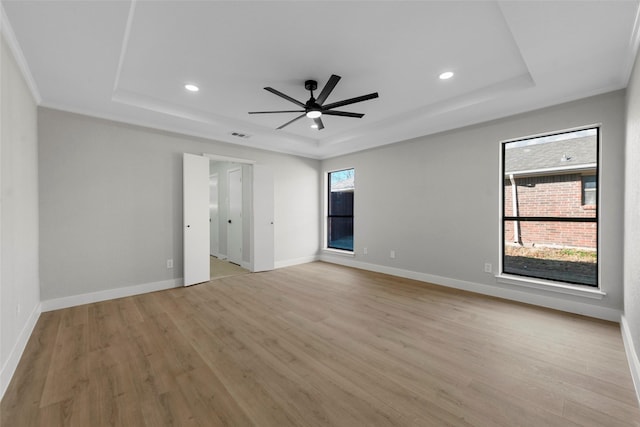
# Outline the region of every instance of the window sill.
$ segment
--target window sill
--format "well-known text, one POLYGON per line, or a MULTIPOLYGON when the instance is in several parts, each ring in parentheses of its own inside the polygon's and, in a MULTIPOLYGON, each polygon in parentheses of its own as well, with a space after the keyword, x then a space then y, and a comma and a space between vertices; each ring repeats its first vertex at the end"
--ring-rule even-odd
POLYGON ((593 299, 602 299, 607 293, 597 288, 589 288, 584 286, 564 284, 540 279, 525 278, 516 276, 500 274, 495 276, 497 283, 520 286, 553 292, 578 296, 593 299))
POLYGON ((323 248, 323 251, 327 253, 348 257, 355 257, 355 252, 353 251, 342 250, 338 249, 328 248, 323 248))

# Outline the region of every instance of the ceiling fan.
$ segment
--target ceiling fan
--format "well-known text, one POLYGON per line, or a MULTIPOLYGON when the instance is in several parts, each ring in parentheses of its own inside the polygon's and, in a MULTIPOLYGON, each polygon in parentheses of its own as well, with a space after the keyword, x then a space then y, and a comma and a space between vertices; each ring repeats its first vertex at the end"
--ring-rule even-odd
POLYGON ((314 96, 313 91, 317 89, 317 81, 313 80, 309 80, 305 81, 305 89, 310 91, 311 97, 305 104, 277 90, 270 87, 265 87, 264 89, 297 105, 302 109, 298 110, 266 111, 249 112, 249 114, 291 113, 304 113, 277 128, 278 130, 283 128, 305 116, 314 120, 314 126, 319 130, 324 128, 321 116, 326 115, 349 117, 358 118, 362 118, 365 114, 340 111, 335 111, 334 108, 340 107, 376 98, 379 96, 377 92, 328 104, 323 104, 335 87, 341 77, 336 75, 332 75, 320 93, 317 99, 314 96))

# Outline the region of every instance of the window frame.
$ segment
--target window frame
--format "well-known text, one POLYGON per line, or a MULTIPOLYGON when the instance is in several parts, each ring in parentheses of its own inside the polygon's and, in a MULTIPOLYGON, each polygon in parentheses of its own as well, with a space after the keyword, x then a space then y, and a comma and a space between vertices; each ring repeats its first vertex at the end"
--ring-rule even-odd
MULTIPOLYGON (((499 260, 499 272, 496 276, 498 283, 512 284, 593 298, 601 299, 606 293, 601 290, 600 269, 601 246, 600 241, 600 229, 601 225, 600 210, 600 167, 601 159, 600 154, 602 131, 601 123, 579 127, 500 141, 500 177, 499 224, 500 253, 499 260), (595 217, 557 217, 541 216, 537 217, 527 216, 505 216, 505 202, 506 204, 505 184, 509 178, 505 171, 506 167, 506 158, 505 153, 507 144, 511 143, 550 136, 566 134, 593 128, 596 132, 596 158, 595 173, 593 174, 596 178, 595 198, 596 202, 595 206, 589 205, 588 208, 595 211, 595 217), (505 247, 506 229, 505 225, 509 221, 571 222, 575 223, 590 222, 596 223, 596 264, 595 285, 582 283, 562 281, 542 277, 523 275, 505 271, 505 247)), ((581 207, 586 208, 583 203, 584 191, 584 185, 581 175, 581 207)))
POLYGON ((344 167, 341 168, 329 170, 325 172, 325 192, 324 233, 324 245, 323 249, 330 252, 347 255, 355 255, 355 167, 344 167), (354 197, 352 215, 348 216, 340 215, 330 215, 331 209, 331 174, 339 172, 346 171, 353 170, 354 182, 354 191, 353 189, 354 197), (352 250, 333 247, 329 246, 329 242, 330 238, 329 234, 330 230, 329 222, 331 217, 348 217, 352 218, 354 240, 352 250))
POLYGON ((597 208, 598 202, 598 178, 597 174, 593 175, 589 174, 587 175, 582 175, 581 178, 582 202, 583 209, 592 209, 597 208), (594 194, 595 203, 587 203, 587 195, 589 192, 594 194), (586 184, 591 182, 591 180, 586 180, 592 177, 595 177, 595 188, 587 188, 586 184))

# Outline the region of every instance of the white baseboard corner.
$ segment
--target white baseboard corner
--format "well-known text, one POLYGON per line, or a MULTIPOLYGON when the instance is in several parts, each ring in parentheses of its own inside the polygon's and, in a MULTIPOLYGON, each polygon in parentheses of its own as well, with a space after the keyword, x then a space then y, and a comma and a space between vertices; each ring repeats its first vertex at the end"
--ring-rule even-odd
POLYGON ((621 332, 627 357, 638 402, 640 406, 640 361, 638 357, 638 353, 636 352, 633 340, 626 317, 622 314, 620 323, 621 327, 621 332))
POLYGON ((3 398, 13 376, 31 335, 42 311, 40 302, 34 308, 27 319, 19 335, 17 340, 0 372, 0 400, 3 398))
POLYGON ((42 311, 44 312, 97 302, 120 298, 179 287, 183 285, 183 278, 173 279, 131 286, 112 289, 83 294, 69 296, 42 301, 42 311))

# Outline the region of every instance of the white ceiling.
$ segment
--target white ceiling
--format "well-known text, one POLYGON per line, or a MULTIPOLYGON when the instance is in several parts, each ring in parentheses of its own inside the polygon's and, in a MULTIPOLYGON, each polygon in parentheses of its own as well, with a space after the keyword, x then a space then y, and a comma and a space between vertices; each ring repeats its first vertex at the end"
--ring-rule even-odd
POLYGON ((472 124, 626 87, 638 44, 639 1, 198 1, 31 1, 3 0, 3 33, 28 68, 40 105, 234 143, 317 158, 325 158, 472 124), (325 130, 312 130, 306 117, 281 130, 274 130, 297 114, 248 115, 248 111, 298 109, 295 105, 262 89, 268 85, 303 102, 310 98, 303 81, 314 78, 322 88, 332 73, 343 77, 326 103, 378 91, 379 98, 339 109, 366 114, 362 119, 323 116, 325 130), (199 93, 188 93, 182 86, 189 81, 201 87, 199 93), (439 73, 449 70, 456 73, 449 81, 438 80, 439 73), (251 135, 245 139, 230 135, 234 132, 251 135))

